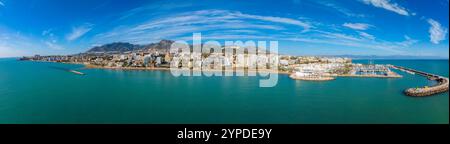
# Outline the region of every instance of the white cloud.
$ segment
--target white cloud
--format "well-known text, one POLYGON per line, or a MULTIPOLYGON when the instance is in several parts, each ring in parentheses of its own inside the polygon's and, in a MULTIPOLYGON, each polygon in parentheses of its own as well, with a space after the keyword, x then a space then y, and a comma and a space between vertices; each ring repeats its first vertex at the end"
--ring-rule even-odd
POLYGON ((205 24, 222 23, 239 22, 246 23, 242 20, 246 20, 250 19, 268 22, 283 24, 287 24, 299 26, 305 28, 303 29, 308 29, 312 27, 311 25, 305 22, 298 20, 289 18, 268 16, 252 15, 248 14, 244 14, 240 12, 235 12, 224 10, 200 10, 202 11, 197 11, 184 13, 157 20, 153 20, 144 24, 140 25, 134 29, 136 30, 163 27, 167 26, 167 24, 172 25, 184 25, 205 24))
POLYGON ((291 18, 245 14, 240 12, 224 10, 202 10, 173 14, 165 15, 132 25, 118 26, 112 30, 102 33, 96 35, 93 40, 97 44, 102 44, 119 41, 140 44, 145 44, 158 41, 162 39, 183 40, 191 40, 193 32, 202 32, 202 39, 227 40, 271 40, 301 42, 321 45, 325 44, 345 47, 360 48, 367 48, 385 51, 395 53, 400 53, 405 52, 403 48, 407 47, 410 43, 385 41, 365 32, 360 32, 375 26, 362 23, 350 23, 344 24, 356 30, 357 34, 345 33, 340 30, 341 26, 328 25, 314 22, 309 19, 295 19, 291 18), (308 33, 303 33, 299 31, 309 29, 308 33))
POLYGON ((53 34, 53 29, 50 29, 42 31, 41 35, 43 36, 40 38, 45 39, 41 41, 44 45, 45 46, 48 48, 52 49, 53 50, 63 50, 64 48, 58 44, 57 35, 56 37, 54 33, 53 34))
POLYGON ((363 2, 363 3, 374 6, 375 7, 386 9, 386 10, 394 12, 401 15, 408 16, 410 15, 407 9, 398 5, 397 3, 391 3, 391 1, 389 0, 362 0, 363 2))
POLYGON ((371 27, 373 26, 368 24, 362 23, 344 23, 343 26, 353 29, 358 30, 366 30, 370 28, 371 27))
POLYGON ((365 32, 358 32, 360 36, 361 36, 370 40, 374 40, 375 38, 376 37, 372 35, 365 32))
POLYGON ((430 41, 435 44, 439 44, 439 42, 446 39, 446 36, 448 32, 448 29, 444 27, 438 22, 432 19, 428 19, 427 21, 431 25, 430 29, 429 27, 430 41))
POLYGON ((361 39, 350 35, 339 33, 334 32, 318 31, 320 33, 319 36, 323 38, 336 39, 346 40, 355 41, 361 41, 361 39))
POLYGON ((318 30, 312 30, 316 33, 312 33, 301 35, 289 34, 285 34, 282 36, 276 36, 279 37, 275 40, 284 40, 300 42, 316 44, 323 46, 327 45, 340 46, 352 48, 365 48, 383 51, 388 52, 392 54, 404 54, 408 52, 407 49, 418 41, 410 38, 407 39, 406 37, 404 41, 389 41, 378 39, 374 36, 367 33, 362 32, 358 32, 358 35, 354 35, 337 32, 322 31, 318 30))
POLYGON ((3 2, 1 0, 0 2, 0 6, 5 6, 3 2))
POLYGON ((301 21, 295 19, 279 17, 265 16, 253 15, 238 13, 237 17, 238 16, 239 16, 243 18, 247 18, 260 20, 272 22, 287 24, 295 25, 303 27, 306 30, 310 29, 312 27, 311 25, 301 21))
POLYGON ((45 36, 37 35, 36 37, 32 35, 26 33, 24 34, 19 31, 8 29, 0 26, 0 57, 12 57, 31 56, 37 54, 45 55, 52 54, 60 54, 65 52, 60 50, 65 49, 59 44, 56 36, 53 36, 52 32, 49 31, 45 36))
POLYGON ((54 50, 63 50, 64 48, 57 44, 56 45, 56 41, 46 41, 45 44, 46 46, 54 50))
POLYGON ((322 46, 325 44, 337 46, 351 47, 354 48, 365 48, 384 51, 397 54, 404 54, 405 51, 401 50, 404 46, 399 44, 395 42, 377 41, 356 40, 342 39, 338 37, 334 38, 330 38, 326 39, 320 38, 300 37, 296 37, 298 38, 287 38, 283 40, 286 40, 310 43, 320 44, 322 46))
POLYGON ((419 41, 414 39, 413 39, 406 35, 404 36, 405 40, 401 42, 396 43, 398 44, 405 47, 409 47, 412 46, 412 45, 417 43, 419 41))
POLYGON ((38 45, 34 45, 34 40, 28 37, 21 34, 20 32, 12 31, 6 29, 2 29, 2 27, 0 27, 0 57, 18 57, 26 55, 30 55, 30 51, 31 51, 38 45))
POLYGON ((73 26, 72 31, 71 33, 67 35, 66 39, 69 41, 72 41, 77 39, 81 37, 87 33, 91 30, 92 30, 93 26, 93 24, 85 23, 87 24, 84 24, 80 26, 74 27, 73 26))
MULTIPOLYGON (((230 40, 251 39, 274 39, 274 37, 270 36, 251 35, 241 34, 231 34, 213 33, 215 34, 202 35, 202 39, 205 40, 226 40, 226 39, 230 40)), ((193 38, 191 37, 184 37, 183 40, 190 40, 193 38)))
POLYGON ((237 33, 242 33, 255 34, 259 33, 259 31, 253 30, 248 30, 242 29, 244 30, 237 29, 235 30, 229 30, 224 32, 237 33))
POLYGON ((208 31, 213 32, 227 32, 226 35, 236 35, 244 33, 255 33, 261 30, 277 31, 288 30, 284 27, 290 26, 289 29, 293 30, 305 31, 313 27, 312 25, 302 20, 280 17, 266 16, 245 14, 237 11, 219 10, 201 10, 199 11, 193 11, 168 15, 142 22, 135 25, 123 26, 119 26, 108 32, 97 34, 94 38, 96 42, 104 43, 116 41, 123 41, 139 43, 148 43, 153 41, 157 41, 161 39, 173 39, 197 32, 204 32, 208 31))
MULTIPOLYGON (((148 15, 148 11, 153 11, 151 12, 160 11, 165 11, 177 9, 181 8, 185 8, 194 6, 194 4, 189 2, 179 1, 175 2, 167 1, 160 1, 158 2, 153 2, 148 5, 143 6, 132 9, 125 12, 121 14, 121 17, 117 20, 123 20, 128 19, 134 17, 138 17, 144 15, 148 15)), ((200 3, 195 3, 196 6, 203 5, 200 3)))
POLYGON ((348 9, 340 6, 336 4, 329 1, 314 0, 312 1, 323 6, 334 9, 336 11, 346 16, 350 17, 363 18, 367 16, 363 14, 358 14, 354 13, 348 9))
POLYGON ((53 36, 52 30, 53 31, 52 29, 50 29, 42 31, 41 35, 44 36, 53 36))

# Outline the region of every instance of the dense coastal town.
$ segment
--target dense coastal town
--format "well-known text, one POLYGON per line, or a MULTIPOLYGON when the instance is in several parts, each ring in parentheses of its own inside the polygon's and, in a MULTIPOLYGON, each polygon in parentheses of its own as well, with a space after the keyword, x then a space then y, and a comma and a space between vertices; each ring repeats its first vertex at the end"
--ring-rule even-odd
POLYGON ((266 71, 276 69, 278 73, 290 74, 290 78, 304 80, 314 80, 318 81, 325 80, 332 80, 336 77, 341 76, 370 77, 397 78, 401 76, 391 71, 388 65, 378 65, 372 64, 368 65, 352 63, 351 58, 333 57, 307 56, 295 56, 271 54, 257 54, 249 53, 247 48, 243 48, 238 46, 226 47, 222 47, 222 53, 199 53, 191 52, 189 53, 177 51, 170 51, 170 45, 175 42, 167 40, 162 40, 161 42, 144 46, 139 46, 123 43, 116 43, 93 48, 87 52, 73 55, 62 56, 43 56, 37 55, 30 57, 24 57, 20 60, 44 61, 82 64, 92 68, 129 69, 168 69, 171 67, 187 67, 191 69, 214 70, 220 70, 228 68, 238 70, 236 69, 266 71), (236 54, 236 51, 246 49, 245 54, 236 54), (233 54, 225 54, 226 49, 232 49, 233 54), (179 61, 173 62, 174 58, 179 61))

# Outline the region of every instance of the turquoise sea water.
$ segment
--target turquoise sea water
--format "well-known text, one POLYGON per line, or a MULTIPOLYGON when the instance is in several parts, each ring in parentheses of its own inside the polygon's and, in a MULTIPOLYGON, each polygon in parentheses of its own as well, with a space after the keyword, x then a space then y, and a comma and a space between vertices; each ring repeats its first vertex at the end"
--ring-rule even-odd
MULTIPOLYGON (((0 123, 24 123, 28 124, 65 123, 73 124, 84 123, 109 123, 192 124, 203 123, 226 124, 244 123, 267 124, 308 124, 383 123, 423 123, 427 124, 442 123, 449 124, 449 94, 446 93, 430 97, 416 98, 403 95, 402 91, 407 88, 421 86, 431 83, 422 77, 400 72, 405 78, 397 79, 363 78, 339 78, 335 81, 323 82, 292 81, 287 75, 280 75, 278 85, 272 88, 259 88, 259 78, 255 77, 173 77, 168 71, 127 71, 92 69, 86 69, 78 70, 88 75, 80 76, 58 68, 77 69, 82 68, 82 65, 37 62, 17 61, 13 59, 0 59, 0 123)), ((387 63, 409 67, 449 77, 449 60, 381 60, 374 63, 387 63)))

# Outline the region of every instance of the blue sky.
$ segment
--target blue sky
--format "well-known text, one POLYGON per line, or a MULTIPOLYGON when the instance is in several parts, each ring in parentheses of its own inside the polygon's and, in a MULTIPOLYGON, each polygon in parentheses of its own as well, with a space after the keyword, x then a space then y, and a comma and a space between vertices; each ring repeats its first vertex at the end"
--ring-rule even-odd
POLYGON ((138 44, 144 44, 156 42, 162 39, 181 40, 190 40, 193 33, 201 32, 204 40, 218 40, 222 42, 226 40, 278 40, 280 53, 296 55, 400 55, 449 57, 448 25, 449 9, 449 0, 291 0, 260 0, 256 1, 242 0, 167 0, 161 1, 133 0, 0 0, 0 57, 10 57, 39 54, 43 55, 60 54, 71 54, 83 52, 94 46, 115 42, 128 42, 138 44))

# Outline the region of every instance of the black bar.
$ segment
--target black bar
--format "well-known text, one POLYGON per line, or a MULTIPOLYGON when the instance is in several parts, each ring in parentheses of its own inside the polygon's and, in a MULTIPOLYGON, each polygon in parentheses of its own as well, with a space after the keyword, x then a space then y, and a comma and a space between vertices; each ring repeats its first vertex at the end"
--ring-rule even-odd
POLYGON ((365 139, 370 140, 380 140, 395 139, 412 141, 421 140, 427 140, 431 138, 435 140, 446 138, 449 129, 449 125, 0 125, 0 129, 7 135, 13 136, 32 137, 37 137, 41 139, 50 139, 57 138, 69 140, 81 140, 90 139, 114 141, 138 141, 150 143, 159 141, 167 143, 280 143, 284 141, 299 142, 311 141, 320 142, 339 140, 365 139), (269 138, 256 139, 249 138, 225 139, 221 138, 221 129, 273 129, 269 138), (177 137, 179 131, 184 131, 185 129, 195 131, 212 131, 212 133, 219 133, 219 136, 211 136, 207 142, 205 139, 181 139, 177 137))

